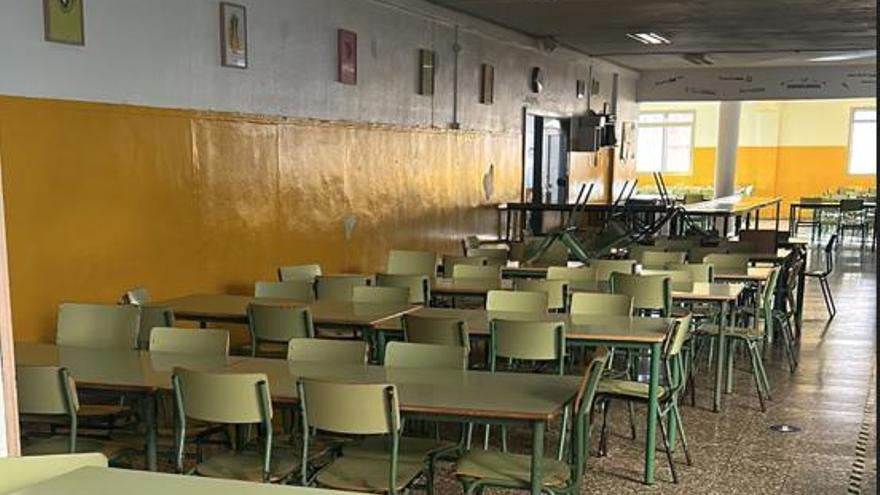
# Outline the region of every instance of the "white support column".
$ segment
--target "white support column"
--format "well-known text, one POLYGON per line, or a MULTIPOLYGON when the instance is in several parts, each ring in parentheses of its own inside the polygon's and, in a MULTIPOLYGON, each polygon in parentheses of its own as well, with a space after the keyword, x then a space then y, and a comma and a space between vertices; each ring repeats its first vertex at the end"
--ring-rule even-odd
POLYGON ((738 144, 741 103, 737 101, 724 101, 720 103, 717 152, 715 168, 715 176, 714 189, 716 198, 733 195, 735 187, 736 165, 736 156, 738 144))

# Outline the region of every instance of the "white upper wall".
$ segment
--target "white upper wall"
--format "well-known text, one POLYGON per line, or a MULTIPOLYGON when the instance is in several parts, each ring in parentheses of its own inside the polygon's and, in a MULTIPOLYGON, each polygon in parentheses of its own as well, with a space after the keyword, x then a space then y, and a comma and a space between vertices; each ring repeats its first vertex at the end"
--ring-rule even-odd
POLYGON ((743 101, 766 100, 787 100, 872 97, 876 95, 876 66, 867 65, 863 66, 822 66, 730 69, 713 69, 709 68, 647 71, 642 72, 638 82, 637 101, 683 101, 692 100, 715 101, 736 100, 743 101))
POLYGON ((562 50, 546 53, 527 47, 528 37, 416 0, 237 0, 247 8, 250 69, 220 67, 218 0, 90 0, 85 3, 85 47, 48 43, 43 40, 42 2, 3 0, 0 16, 0 94, 69 99, 165 107, 253 113, 323 119, 444 127, 452 121, 454 25, 460 25, 459 120, 463 128, 494 130, 519 130, 523 106, 564 115, 584 113, 587 102, 576 98, 575 80, 588 78, 591 64, 600 83, 600 95, 590 102, 595 109, 610 97, 612 73, 620 73, 620 110, 635 116, 635 73, 562 50), (336 83, 336 31, 339 27, 358 33, 358 86, 336 83), (417 95, 417 49, 434 48, 438 54, 434 97, 417 95), (478 104, 480 63, 489 63, 495 66, 495 105, 478 104), (545 86, 540 96, 529 93, 529 72, 534 65, 543 67, 545 86))

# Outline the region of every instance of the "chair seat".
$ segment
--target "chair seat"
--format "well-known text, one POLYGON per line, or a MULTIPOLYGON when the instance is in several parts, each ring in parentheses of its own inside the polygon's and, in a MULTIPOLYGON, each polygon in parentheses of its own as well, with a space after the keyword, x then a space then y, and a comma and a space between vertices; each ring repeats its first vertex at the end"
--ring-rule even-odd
MULTIPOLYGON (((211 456, 203 462, 198 464, 195 469, 196 473, 202 476, 256 482, 263 482, 262 473, 263 460, 261 453, 250 450, 236 452, 226 452, 211 456)), ((269 477, 268 482, 276 482, 286 479, 294 472, 300 468, 300 461, 292 453, 278 449, 272 452, 269 477)))
MULTIPOLYGON (((738 338, 748 340, 759 340, 763 339, 765 335, 763 330, 760 326, 757 328, 733 326, 728 326, 725 330, 725 334, 727 337, 738 338)), ((704 335, 717 336, 719 333, 719 326, 715 324, 708 324, 700 327, 699 332, 704 335)))
MULTIPOLYGON (((496 480, 507 483, 517 483, 528 485, 531 479, 531 457, 527 455, 516 454, 478 449, 474 449, 467 452, 460 458, 456 466, 456 476, 484 480, 496 480)), ((563 462, 545 457, 542 464, 542 486, 556 488, 565 486, 571 478, 571 472, 569 466, 563 462)))
MULTIPOLYGON (((26 456, 33 455, 44 455, 69 454, 69 437, 58 435, 46 438, 33 439, 26 442, 22 445, 22 454, 26 456)), ((77 438, 76 445, 76 453, 102 453, 109 459, 115 458, 121 455, 130 448, 124 444, 110 441, 105 441, 86 438, 77 438)))
MULTIPOLYGON (((316 478, 318 485, 322 487, 361 492, 375 492, 382 493, 388 491, 390 464, 390 459, 379 459, 360 457, 344 457, 337 459, 321 469, 316 478)), ((406 462, 401 458, 397 465, 398 470, 395 489, 399 491, 410 485, 421 474, 425 462, 406 462)))
MULTIPOLYGON (((649 396, 649 384, 631 380, 613 379, 607 379, 603 378, 599 383, 596 391, 597 395, 630 397, 648 400, 649 396)), ((658 386, 658 398, 662 400, 666 394, 666 388, 662 386, 658 386)))
MULTIPOLYGON (((401 461, 419 463, 424 462, 427 458, 440 452, 455 448, 456 445, 450 442, 440 441, 428 438, 402 437, 400 440, 398 457, 401 461)), ((376 436, 367 438, 360 442, 345 445, 342 450, 344 456, 380 459, 389 459, 390 453, 390 438, 382 436, 376 436)))

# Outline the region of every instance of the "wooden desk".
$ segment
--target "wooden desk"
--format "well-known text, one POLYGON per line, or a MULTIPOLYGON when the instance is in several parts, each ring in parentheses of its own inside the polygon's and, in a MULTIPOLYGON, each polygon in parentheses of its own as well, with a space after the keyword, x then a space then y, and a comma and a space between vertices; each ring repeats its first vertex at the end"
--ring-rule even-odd
POLYGON ((57 346, 53 344, 27 343, 15 343, 15 361, 18 366, 60 366, 68 369, 80 388, 108 391, 122 395, 140 396, 143 409, 142 416, 146 431, 145 438, 145 450, 148 469, 153 470, 157 469, 155 404, 157 392, 171 389, 171 372, 175 366, 204 371, 222 370, 241 359, 237 357, 209 357, 139 351, 98 349, 83 347, 57 346))
POLYGON ((65 474, 13 491, 10 495, 149 495, 164 494, 187 495, 239 495, 244 494, 265 495, 355 495, 350 492, 284 485, 253 483, 202 477, 97 467, 84 467, 65 474))
POLYGON ((739 230, 742 217, 746 216, 746 230, 751 226, 751 215, 755 214, 755 225, 758 229, 760 218, 760 210, 769 206, 775 206, 776 230, 779 231, 780 212, 781 197, 744 197, 740 195, 734 195, 726 197, 684 205, 684 209, 689 216, 701 216, 713 218, 724 218, 724 224, 722 233, 725 238, 728 234, 728 221, 732 216, 736 222, 735 230, 739 230))

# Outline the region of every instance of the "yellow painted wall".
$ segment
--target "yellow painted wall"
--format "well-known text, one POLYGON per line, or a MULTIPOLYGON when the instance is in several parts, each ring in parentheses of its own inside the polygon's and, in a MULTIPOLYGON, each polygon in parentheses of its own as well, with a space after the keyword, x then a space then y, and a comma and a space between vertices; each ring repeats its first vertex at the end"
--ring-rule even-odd
POLYGON ((522 152, 520 134, 496 134, 303 121, 63 101, 0 97, 0 151, 6 210, 15 339, 52 341, 57 306, 61 301, 117 301, 124 289, 143 284, 159 299, 195 292, 249 293, 255 280, 273 280, 278 265, 320 261, 328 272, 381 270, 389 248, 431 249, 440 252, 457 252, 459 239, 466 234, 494 232, 497 216, 490 204, 519 198, 522 152), (482 185, 489 163, 494 164, 494 195, 486 199, 482 185), (343 218, 352 213, 358 220, 350 241, 343 236, 343 218))
MULTIPOLYGON (((747 102, 743 104, 740 128, 740 141, 737 158, 736 186, 755 185, 754 194, 762 196, 779 196, 783 198, 782 216, 788 216, 787 203, 806 196, 814 196, 843 187, 867 188, 876 186, 876 175, 849 175, 847 169, 850 114, 853 108, 876 107, 876 99, 767 102, 747 102)), ((712 187, 714 180, 715 150, 717 139, 717 103, 696 102, 692 103, 649 103, 640 105, 641 111, 668 110, 690 110, 696 112, 694 138, 693 166, 690 174, 676 175, 664 174, 667 185, 712 187)), ((639 174, 640 184, 653 184, 650 174, 639 174)))

